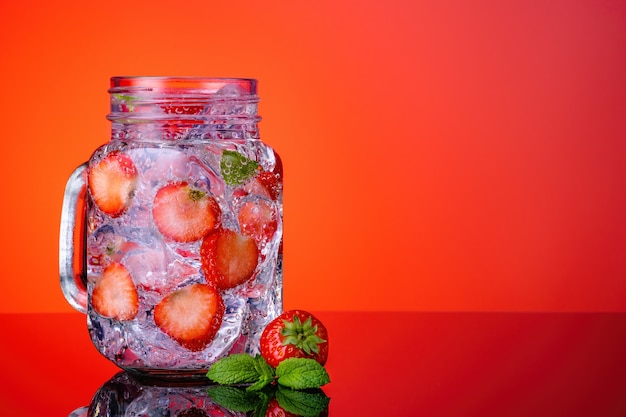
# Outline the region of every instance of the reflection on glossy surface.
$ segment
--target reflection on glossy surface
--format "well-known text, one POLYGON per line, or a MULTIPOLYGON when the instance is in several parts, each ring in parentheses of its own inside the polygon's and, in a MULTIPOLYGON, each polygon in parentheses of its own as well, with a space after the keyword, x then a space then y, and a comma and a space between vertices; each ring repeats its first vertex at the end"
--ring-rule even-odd
POLYGON ((208 394, 215 402, 233 411, 242 411, 254 416, 279 417, 327 417, 330 399, 322 389, 296 390, 276 385, 270 385, 259 391, 249 391, 245 387, 225 386, 216 385, 208 388, 208 394))
POLYGON ((213 417, 246 416, 242 413, 232 412, 212 401, 208 395, 206 386, 162 386, 141 384, 125 372, 120 372, 107 382, 97 391, 88 407, 76 410, 71 417, 138 417, 142 416, 177 417, 213 417))
POLYGON ((207 385, 172 384, 158 385, 153 382, 141 383, 125 372, 120 372, 100 387, 89 405, 75 409, 68 417, 223 417, 268 416, 272 417, 327 416, 328 404, 329 400, 322 390, 297 391, 273 386, 260 392, 248 392, 242 387, 207 385))

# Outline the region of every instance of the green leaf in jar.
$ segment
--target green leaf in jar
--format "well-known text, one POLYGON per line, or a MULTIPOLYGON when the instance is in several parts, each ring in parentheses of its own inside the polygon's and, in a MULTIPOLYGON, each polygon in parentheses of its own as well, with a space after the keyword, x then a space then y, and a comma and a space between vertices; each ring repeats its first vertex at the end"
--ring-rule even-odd
POLYGON ((257 173, 259 165, 256 161, 250 159, 235 151, 229 150, 224 150, 220 162, 220 167, 222 176, 226 184, 230 186, 236 186, 242 184, 257 173))

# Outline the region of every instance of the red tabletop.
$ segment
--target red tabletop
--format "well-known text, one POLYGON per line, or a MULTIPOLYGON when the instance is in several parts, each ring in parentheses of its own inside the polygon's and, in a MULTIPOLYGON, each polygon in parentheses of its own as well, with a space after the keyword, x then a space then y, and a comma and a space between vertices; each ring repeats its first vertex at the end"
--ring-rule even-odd
MULTIPOLYGON (((326 367, 332 382, 323 388, 331 399, 329 413, 331 417, 365 416, 492 417, 626 417, 626 314, 592 313, 434 313, 314 312, 329 328, 330 356, 326 367)), ((72 314, 0 314, 1 337, 0 350, 2 360, 0 402, 1 414, 19 417, 67 417, 74 409, 88 405, 96 391, 120 371, 95 350, 88 337, 84 315, 72 314)))

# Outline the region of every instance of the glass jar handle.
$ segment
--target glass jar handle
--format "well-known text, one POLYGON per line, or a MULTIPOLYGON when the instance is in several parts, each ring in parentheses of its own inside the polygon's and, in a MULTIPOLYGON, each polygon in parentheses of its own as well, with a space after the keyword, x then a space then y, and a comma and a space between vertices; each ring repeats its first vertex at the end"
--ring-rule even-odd
POLYGON ((59 254, 60 280, 63 294, 72 307, 83 313, 87 313, 86 267, 85 235, 86 217, 86 179, 87 163, 83 163, 73 171, 67 182, 64 195, 61 217, 59 254))

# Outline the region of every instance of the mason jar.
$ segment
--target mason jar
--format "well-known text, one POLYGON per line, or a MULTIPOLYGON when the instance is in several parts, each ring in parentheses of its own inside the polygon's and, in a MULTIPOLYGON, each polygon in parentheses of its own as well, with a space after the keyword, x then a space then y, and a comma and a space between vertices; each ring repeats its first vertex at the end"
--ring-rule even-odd
POLYGON ((253 79, 172 77, 112 77, 110 91, 111 138, 71 174, 66 187, 61 218, 60 249, 61 288, 69 304, 86 315, 88 330, 95 348, 121 368, 139 376, 172 379, 202 378, 213 362, 229 353, 258 353, 260 333, 266 324, 282 312, 282 204, 283 176, 281 160, 276 152, 259 138, 257 81, 253 79))

